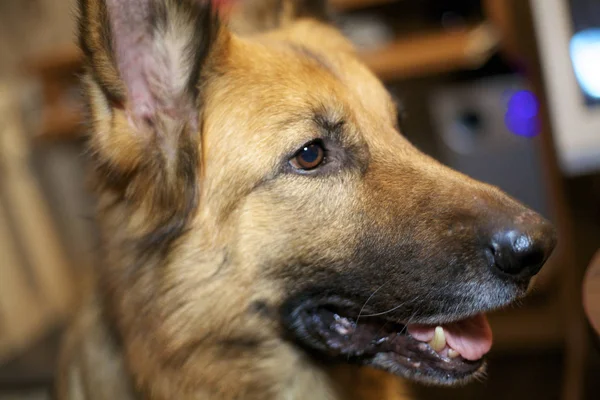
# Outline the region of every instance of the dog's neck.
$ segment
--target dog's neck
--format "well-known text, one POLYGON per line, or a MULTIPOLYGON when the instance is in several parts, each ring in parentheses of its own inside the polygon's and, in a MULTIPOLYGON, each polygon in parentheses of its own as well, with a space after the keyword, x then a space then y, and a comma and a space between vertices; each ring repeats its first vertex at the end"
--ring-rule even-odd
POLYGON ((273 360, 274 365, 267 365, 270 361, 253 359, 252 354, 247 352, 240 356, 247 359, 247 369, 235 384, 229 385, 225 382, 219 382, 218 387, 206 386, 201 385, 192 389, 170 385, 163 387, 161 380, 166 385, 170 380, 169 376, 171 372, 165 371, 164 380, 159 376, 155 377, 150 388, 146 379, 140 379, 125 360, 125 352, 118 338, 118 334, 103 315, 97 304, 92 304, 80 317, 72 332, 68 345, 71 354, 79 354, 77 358, 62 360, 69 363, 67 375, 62 377, 61 393, 70 395, 61 398, 96 400, 108 398, 117 398, 121 400, 154 399, 208 399, 221 400, 246 399, 277 400, 281 399, 298 400, 349 400, 370 399, 397 400, 409 398, 401 381, 383 372, 349 365, 326 366, 305 356, 296 357, 295 362, 283 366, 279 360, 273 360), (105 388, 95 393, 76 394, 91 381, 95 381, 95 387, 105 388), (264 371, 276 367, 282 373, 272 374, 264 371), (229 392, 228 387, 235 387, 239 390, 235 393, 229 392), (246 381, 247 385, 240 385, 239 380, 246 381))

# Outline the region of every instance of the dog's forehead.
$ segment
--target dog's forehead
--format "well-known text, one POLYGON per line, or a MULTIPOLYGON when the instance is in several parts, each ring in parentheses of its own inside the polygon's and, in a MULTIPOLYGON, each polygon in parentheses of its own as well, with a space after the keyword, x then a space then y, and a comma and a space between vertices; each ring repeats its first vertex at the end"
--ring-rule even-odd
MULTIPOLYGON (((316 117, 329 119, 332 123, 343 120, 361 128, 375 127, 382 121, 393 124, 395 117, 395 109, 388 93, 380 82, 360 61, 347 41, 335 30, 315 24, 316 28, 311 31, 326 35, 319 43, 313 35, 299 35, 307 29, 291 29, 249 39, 234 38, 221 78, 215 80, 207 100, 207 114, 228 115, 231 123, 236 121, 244 127, 235 131, 245 135, 247 139, 263 140, 265 134, 272 135, 279 127, 298 122, 310 123, 316 117)), ((301 137, 292 137, 287 139, 298 141, 301 137)), ((303 136, 302 130, 297 130, 298 135, 303 136)))

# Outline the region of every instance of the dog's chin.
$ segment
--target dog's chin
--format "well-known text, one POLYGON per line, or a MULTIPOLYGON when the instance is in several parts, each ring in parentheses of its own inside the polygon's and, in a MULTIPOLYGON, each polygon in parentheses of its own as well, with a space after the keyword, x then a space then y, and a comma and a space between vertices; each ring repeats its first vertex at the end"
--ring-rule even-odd
MULTIPOLYGON (((471 352, 464 350, 466 358, 445 344, 434 343, 427 336, 427 330, 435 331, 436 324, 412 326, 381 317, 359 317, 360 313, 355 302, 337 298, 317 301, 308 300, 296 305, 284 315, 284 323, 296 342, 314 356, 328 361, 351 363, 373 367, 418 382, 436 385, 455 385, 467 383, 484 375, 486 367, 484 355, 490 347, 471 352), (416 331, 415 335, 411 334, 411 328, 416 331)), ((469 317, 453 321, 446 316, 444 324, 451 327, 470 326, 483 323, 489 328, 483 314, 474 314, 469 317)), ((491 331, 487 339, 491 347, 491 331)))

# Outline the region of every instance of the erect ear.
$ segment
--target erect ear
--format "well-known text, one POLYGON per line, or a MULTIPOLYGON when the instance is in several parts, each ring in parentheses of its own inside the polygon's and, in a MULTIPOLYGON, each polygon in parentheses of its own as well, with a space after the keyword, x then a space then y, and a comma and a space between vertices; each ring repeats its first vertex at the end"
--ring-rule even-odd
POLYGON ((326 22, 330 19, 326 0, 233 0, 234 4, 230 17, 230 26, 236 33, 247 34, 258 33, 283 27, 297 20, 307 18, 326 22))
MULTIPOLYGON (((208 0, 80 0, 79 41, 85 56, 87 71, 87 92, 92 116, 91 149, 96 160, 103 189, 120 191, 118 195, 135 213, 142 211, 156 220, 154 225, 173 230, 171 224, 181 224, 185 213, 189 213, 196 200, 196 176, 198 168, 199 136, 202 88, 210 74, 211 64, 227 50, 228 34, 221 28, 208 0)), ((152 231, 157 240, 161 240, 160 232, 152 231)))
POLYGON ((208 0, 80 0, 79 40, 94 78, 114 105, 122 105, 136 122, 150 121, 158 114, 164 112, 177 112, 181 105, 188 107, 196 100, 201 71, 222 30, 208 0))

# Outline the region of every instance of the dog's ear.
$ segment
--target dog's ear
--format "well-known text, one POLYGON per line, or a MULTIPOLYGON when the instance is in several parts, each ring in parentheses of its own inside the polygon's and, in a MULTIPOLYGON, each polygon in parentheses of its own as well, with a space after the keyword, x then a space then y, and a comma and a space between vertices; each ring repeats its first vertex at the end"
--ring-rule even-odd
POLYGON ((197 90, 200 83, 201 68, 218 38, 219 22, 212 10, 209 0, 80 0, 79 41, 95 79, 113 105, 122 105, 136 123, 149 122, 162 112, 181 112, 181 105, 189 108, 198 96, 197 90))
POLYGON ((87 92, 90 105, 92 129, 90 142, 103 190, 118 191, 117 195, 146 226, 152 242, 164 242, 164 235, 175 233, 196 204, 200 121, 203 86, 209 78, 212 64, 226 52, 229 35, 219 24, 208 0, 79 0, 79 41, 85 56, 87 71, 87 92), (157 225, 165 232, 156 232, 157 225))
POLYGON ((258 33, 283 27, 299 19, 308 18, 325 22, 329 22, 329 12, 326 0, 234 0, 234 6, 230 18, 230 25, 236 33, 247 34, 258 33))

